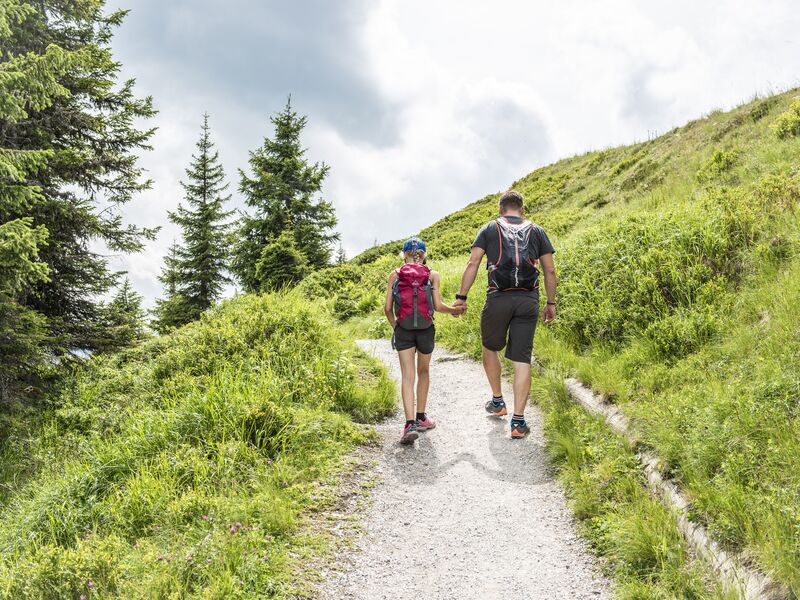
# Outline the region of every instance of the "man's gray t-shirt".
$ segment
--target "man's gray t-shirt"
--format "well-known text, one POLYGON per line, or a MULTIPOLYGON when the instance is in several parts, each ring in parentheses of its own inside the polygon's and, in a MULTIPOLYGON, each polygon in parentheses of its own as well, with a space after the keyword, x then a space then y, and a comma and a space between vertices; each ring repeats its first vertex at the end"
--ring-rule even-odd
MULTIPOLYGON (((477 235, 472 245, 484 250, 487 257, 487 267, 499 261, 500 251, 500 241, 497 231, 497 226, 494 220, 483 226, 477 235)), ((533 224, 529 244, 531 258, 537 259, 542 255, 556 253, 546 233, 540 226, 533 224)), ((489 288, 487 297, 499 294, 531 295, 538 297, 538 274, 536 280, 536 288, 532 291, 502 291, 489 288)), ((506 220, 510 223, 518 224, 523 222, 524 218, 513 216, 499 217, 506 220)))

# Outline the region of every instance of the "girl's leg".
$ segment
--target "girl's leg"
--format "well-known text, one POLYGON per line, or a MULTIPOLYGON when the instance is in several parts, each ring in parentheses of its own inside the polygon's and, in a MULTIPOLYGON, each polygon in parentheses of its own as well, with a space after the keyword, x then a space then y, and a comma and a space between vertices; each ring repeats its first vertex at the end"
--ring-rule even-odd
POLYGON ((414 403, 415 363, 414 359, 417 348, 410 348, 398 352, 402 378, 401 387, 401 392, 406 421, 415 420, 414 403))
POLYGON ((416 410, 419 414, 425 412, 429 388, 429 367, 432 356, 432 353, 426 354, 417 353, 417 384, 416 388, 417 406, 416 410))

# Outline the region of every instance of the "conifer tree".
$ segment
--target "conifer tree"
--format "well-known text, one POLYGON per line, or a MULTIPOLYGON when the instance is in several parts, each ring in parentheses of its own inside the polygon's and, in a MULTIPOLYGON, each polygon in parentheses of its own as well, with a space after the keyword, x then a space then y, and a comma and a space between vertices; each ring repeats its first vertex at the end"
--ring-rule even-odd
POLYGON ((240 170, 240 189, 253 212, 243 215, 238 231, 238 239, 232 259, 232 270, 246 291, 266 291, 287 285, 280 276, 267 268, 281 248, 275 245, 288 230, 293 243, 284 249, 290 254, 299 252, 303 260, 296 261, 291 269, 294 277, 302 277, 308 272, 330 264, 332 245, 340 237, 332 231, 337 222, 333 205, 318 196, 329 167, 323 163, 310 164, 304 157, 305 152, 300 143, 300 135, 308 119, 293 112, 290 99, 283 110, 270 119, 275 128, 274 139, 266 138, 260 148, 250 153, 249 165, 252 175, 240 170))
POLYGON ((155 317, 152 326, 160 333, 164 334, 192 320, 190 317, 191 307, 179 290, 180 274, 178 270, 178 244, 174 241, 165 257, 164 264, 159 280, 164 285, 164 298, 156 300, 155 317))
POLYGON ((47 368, 46 349, 51 340, 46 319, 34 309, 23 304, 27 291, 34 286, 46 284, 50 279, 50 268, 40 257, 48 242, 49 230, 28 214, 45 200, 37 180, 54 153, 49 149, 21 147, 8 132, 30 117, 31 112, 48 110, 69 91, 58 82, 69 70, 84 63, 85 57, 76 53, 69 53, 52 45, 42 52, 14 53, 13 33, 36 13, 33 7, 18 0, 0 0, 0 401, 7 399, 20 382, 35 383, 42 371, 47 368))
POLYGON ((211 139, 208 114, 204 114, 200 139, 197 144, 197 152, 186 171, 187 181, 182 183, 185 195, 186 206, 179 205, 176 211, 169 214, 171 221, 182 228, 183 245, 174 245, 168 258, 162 281, 167 287, 165 301, 158 306, 159 331, 182 325, 196 319, 216 301, 220 298, 224 285, 230 281, 226 274, 230 224, 225 221, 233 212, 224 210, 225 203, 229 201, 231 195, 223 195, 228 186, 224 181, 224 171, 211 139))
POLYGON ((109 330, 111 343, 117 347, 129 346, 146 338, 145 325, 145 313, 142 306, 143 298, 133 288, 127 275, 115 295, 106 308, 107 329, 109 330))
POLYGON ((113 60, 109 46, 114 29, 121 21, 126 11, 104 12, 104 0, 41 0, 35 3, 18 0, 0 0, 0 74, 11 73, 11 77, 0 77, 0 148, 5 148, 3 162, 11 162, 13 169, 0 168, 0 178, 18 181, 3 191, 2 223, 21 219, 34 231, 46 231, 47 244, 39 244, 35 262, 45 265, 50 276, 27 279, 15 295, 18 305, 44 316, 47 320, 49 353, 63 356, 73 350, 98 349, 108 338, 104 307, 98 298, 116 284, 117 275, 109 270, 106 258, 95 250, 99 244, 121 253, 137 251, 155 232, 123 224, 119 207, 149 185, 138 168, 135 153, 146 148, 152 131, 138 129, 133 122, 154 115, 150 98, 136 98, 132 80, 118 83, 119 63, 113 60), (25 192, 18 184, 25 178, 36 184, 25 192), (38 164, 34 181, 31 177, 33 160, 38 164), (8 201, 12 192, 18 201, 8 201))
POLYGON ((335 261, 337 265, 341 265, 346 263, 347 259, 346 254, 341 243, 340 242, 337 252, 335 261))

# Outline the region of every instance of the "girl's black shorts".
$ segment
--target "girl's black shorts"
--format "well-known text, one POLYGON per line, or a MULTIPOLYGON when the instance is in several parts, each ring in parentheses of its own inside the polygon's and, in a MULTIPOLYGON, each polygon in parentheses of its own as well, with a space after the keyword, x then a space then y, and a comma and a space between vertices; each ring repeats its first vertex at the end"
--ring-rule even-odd
POLYGON ((392 339, 392 345, 395 350, 399 351, 406 350, 410 348, 416 348, 419 353, 424 354, 430 354, 434 351, 435 327, 432 325, 426 329, 416 330, 411 330, 405 329, 399 326, 395 327, 394 333, 392 339))

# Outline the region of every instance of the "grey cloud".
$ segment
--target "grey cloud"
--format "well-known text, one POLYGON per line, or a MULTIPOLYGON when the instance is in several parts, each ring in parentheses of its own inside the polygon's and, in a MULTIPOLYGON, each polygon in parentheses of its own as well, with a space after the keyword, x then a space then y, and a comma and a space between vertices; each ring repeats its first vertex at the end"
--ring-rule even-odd
POLYGON ((622 101, 618 109, 620 117, 635 122, 637 126, 653 130, 663 128, 665 119, 672 116, 669 105, 665 103, 665 99, 656 97, 649 89, 649 83, 652 79, 656 70, 656 66, 648 64, 634 70, 627 76, 622 101))
MULTIPOLYGON (((486 173, 497 185, 504 185, 523 174, 535 166, 539 164, 552 153, 552 144, 545 126, 538 114, 508 98, 499 97, 481 101, 471 106, 465 111, 464 118, 469 127, 480 137, 481 145, 494 167, 486 173)), ((476 190, 476 198, 484 194, 480 190, 476 190)))
POLYGON ((369 247, 375 239, 381 242, 414 234, 439 219, 490 193, 504 189, 514 180, 551 160, 553 156, 553 144, 541 117, 534 111, 507 97, 498 96, 464 103, 459 108, 455 118, 477 139, 472 147, 475 169, 462 170, 445 159, 434 168, 426 167, 427 157, 420 157, 420 165, 402 198, 379 201, 367 213, 354 209, 340 212, 340 226, 344 239, 357 249, 369 247))
POLYGON ((344 136, 365 143, 380 146, 395 142, 398 131, 394 108, 370 82, 367 57, 360 42, 362 29, 369 13, 370 3, 366 0, 296 2, 232 0, 225 2, 210 0, 140 0, 131 11, 115 42, 147 70, 155 69, 180 94, 186 95, 187 109, 201 112, 204 107, 192 107, 191 93, 233 99, 232 109, 243 108, 253 112, 262 111, 265 116, 291 92, 315 118, 324 119, 344 136))

